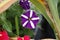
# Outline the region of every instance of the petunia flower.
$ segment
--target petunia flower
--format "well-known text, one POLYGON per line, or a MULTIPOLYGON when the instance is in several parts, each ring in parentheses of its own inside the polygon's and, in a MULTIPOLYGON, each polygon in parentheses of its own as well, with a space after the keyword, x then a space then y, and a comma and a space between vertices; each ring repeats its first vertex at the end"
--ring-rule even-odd
POLYGON ((19 4, 20 4, 22 8, 26 10, 30 9, 30 4, 28 0, 20 0, 19 4))
POLYGON ((30 10, 21 15, 22 26, 26 28, 34 29, 39 21, 39 18, 33 10, 30 10))
POLYGON ((0 40, 9 40, 9 38, 7 33, 4 29, 4 31, 0 31, 0 40))

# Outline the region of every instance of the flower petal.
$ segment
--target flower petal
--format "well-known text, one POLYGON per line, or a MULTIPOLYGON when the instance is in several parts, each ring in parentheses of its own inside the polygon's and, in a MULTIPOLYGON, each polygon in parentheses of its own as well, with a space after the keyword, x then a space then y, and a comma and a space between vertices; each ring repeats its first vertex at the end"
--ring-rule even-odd
POLYGON ((23 17, 27 19, 28 19, 28 17, 24 15, 20 15, 23 17))
POLYGON ((22 8, 26 10, 30 9, 30 2, 29 4, 28 0, 20 0, 20 2, 19 3, 22 8))
POLYGON ((32 18, 32 20, 39 20, 39 17, 34 17, 36 18, 32 18))
POLYGON ((39 20, 32 20, 33 24, 34 22, 35 28, 39 22, 39 20))
POLYGON ((0 32, 0 40, 9 40, 9 37, 7 31, 3 30, 1 31, 0 32))
POLYGON ((30 23, 33 29, 35 28, 35 26, 33 22, 31 20, 30 23))
POLYGON ((22 2, 24 2, 24 0, 19 0, 22 2))
POLYGON ((33 14, 33 10, 31 10, 30 13, 30 18, 31 18, 33 14))
POLYGON ((23 25, 24 28, 27 24, 29 22, 27 21, 26 21, 23 25))
POLYGON ((0 34, 1 37, 3 35, 1 34, 0 34))

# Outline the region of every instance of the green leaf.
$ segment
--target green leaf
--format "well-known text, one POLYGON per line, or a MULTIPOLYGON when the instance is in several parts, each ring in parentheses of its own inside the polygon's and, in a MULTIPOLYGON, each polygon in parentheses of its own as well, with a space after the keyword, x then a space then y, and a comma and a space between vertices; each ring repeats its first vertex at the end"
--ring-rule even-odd
POLYGON ((9 32, 12 32, 12 26, 10 22, 8 21, 4 22, 6 21, 3 21, 3 28, 9 32))
POLYGON ((7 17, 15 17, 16 15, 19 16, 22 14, 23 10, 21 6, 20 7, 19 2, 17 2, 11 6, 7 11, 6 9, 7 15, 7 17))
POLYGON ((12 25, 6 18, 6 16, 5 11, 4 13, 0 15, 0 20, 1 18, 3 28, 9 32, 12 32, 12 25))
POLYGON ((15 20, 16 32, 19 37, 19 25, 18 20, 18 16, 15 16, 15 20))
POLYGON ((52 14, 53 18, 54 21, 51 20, 47 14, 45 9, 43 5, 36 0, 30 0, 35 6, 37 9, 37 11, 38 9, 40 13, 44 16, 51 26, 53 29, 55 33, 56 31, 56 29, 57 27, 59 32, 60 30, 60 26, 59 28, 60 25, 59 16, 58 12, 57 7, 58 0, 47 0, 48 4, 52 14), (54 24, 54 22, 55 22, 55 23, 54 24))
POLYGON ((60 3, 60 0, 59 1, 60 3))
POLYGON ((12 32, 8 32, 9 37, 17 37, 17 35, 12 32))
POLYGON ((40 3, 36 0, 30 0, 35 6, 38 11, 44 16, 52 27, 54 27, 52 22, 48 15, 47 14, 45 7, 40 3))
POLYGON ((59 16, 60 18, 60 1, 58 4, 58 8, 59 16))
POLYGON ((57 7, 58 3, 58 0, 47 0, 48 4, 52 14, 55 21, 59 21, 59 15, 57 7))
MULTIPOLYGON (((55 26, 57 29, 59 33, 60 31, 60 21, 59 17, 58 8, 57 9, 58 5, 58 0, 47 0, 49 7, 53 17, 55 23, 53 23, 57 26, 55 26)), ((55 30, 56 32, 56 29, 55 30)))
POLYGON ((34 35, 33 30, 28 29, 24 29, 24 35, 30 35, 28 36, 33 37, 33 33, 34 35))

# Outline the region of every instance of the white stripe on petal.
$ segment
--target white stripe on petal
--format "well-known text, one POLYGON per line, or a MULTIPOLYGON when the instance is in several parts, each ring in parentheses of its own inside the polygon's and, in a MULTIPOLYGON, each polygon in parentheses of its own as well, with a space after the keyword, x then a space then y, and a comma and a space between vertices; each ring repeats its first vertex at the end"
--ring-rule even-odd
POLYGON ((22 0, 21 0, 21 2, 25 2, 22 0))
POLYGON ((31 18, 33 14, 33 10, 31 10, 30 13, 30 18, 31 18))
POLYGON ((27 25, 28 21, 26 21, 25 23, 24 21, 23 27, 27 25))
POLYGON ((38 17, 34 18, 31 19, 33 20, 38 20, 40 18, 38 17))
POLYGON ((24 15, 20 15, 23 17, 27 19, 28 19, 28 17, 24 15))
POLYGON ((35 26, 33 22, 31 20, 30 23, 33 29, 35 28, 35 26))

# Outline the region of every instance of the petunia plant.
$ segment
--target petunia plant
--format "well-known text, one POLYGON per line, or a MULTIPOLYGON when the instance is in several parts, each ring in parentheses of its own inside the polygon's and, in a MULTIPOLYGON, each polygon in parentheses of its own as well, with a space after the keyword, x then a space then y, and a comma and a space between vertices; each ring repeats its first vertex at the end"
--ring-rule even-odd
MULTIPOLYGON (((27 37, 27 36, 24 36, 24 35, 30 35, 28 37, 30 36, 32 38, 34 35, 33 35, 33 30, 32 29, 35 29, 39 21, 39 18, 35 11, 30 9, 30 5, 33 4, 35 8, 35 10, 39 11, 46 19, 49 23, 54 31, 56 37, 56 39, 60 40, 60 0, 30 0, 28 1, 28 0, 19 0, 15 3, 9 8, 6 11, 0 14, 0 27, 2 25, 3 28, 3 31, 0 31, 0 37, 2 37, 3 36, 4 39, 5 39, 5 36, 4 35, 6 35, 7 38, 6 40, 8 40, 8 35, 6 35, 8 33, 10 37, 14 36, 13 37, 16 37, 17 36, 18 37, 18 40, 21 39, 19 36, 23 37, 24 36, 24 37, 27 37), (6 33, 6 34, 3 33, 6 33), (6 33, 6 32, 8 32, 6 33), (31 30, 30 30, 31 29, 31 30), (5 31, 6 31, 6 32, 5 31)), ((33 8, 33 6, 31 6, 33 8)), ((1 38, 0 39, 1 39, 1 38)))
POLYGON ((23 27, 33 29, 35 29, 38 22, 39 22, 39 18, 33 10, 30 10, 21 15, 21 18, 23 27))
POLYGON ((60 40, 60 14, 59 16, 60 11, 59 13, 60 8, 59 10, 60 0, 30 0, 35 6, 38 11, 45 17, 53 29, 56 35, 56 38, 59 40, 60 40))
POLYGON ((4 12, 0 14, 0 25, 2 25, 3 29, 6 30, 7 33, 8 31, 9 37, 16 37, 20 36, 23 37, 25 35, 29 35, 31 37, 35 36, 33 34, 33 30, 27 29, 22 27, 21 21, 21 17, 20 19, 22 13, 24 12, 24 11, 19 2, 21 1, 19 0, 15 3, 4 12))

